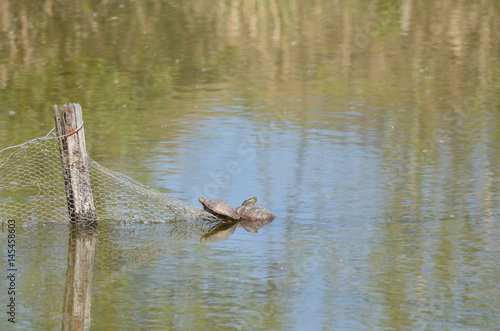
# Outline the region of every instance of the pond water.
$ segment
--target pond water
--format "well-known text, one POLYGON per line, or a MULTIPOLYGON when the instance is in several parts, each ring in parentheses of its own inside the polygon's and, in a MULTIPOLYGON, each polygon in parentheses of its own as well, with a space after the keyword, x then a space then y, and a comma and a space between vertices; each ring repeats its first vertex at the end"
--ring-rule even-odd
MULTIPOLYGON (((52 105, 78 101, 83 108, 89 155, 100 164, 197 207, 199 196, 222 199, 234 206, 255 195, 277 218, 257 232, 240 226, 223 241, 162 240, 162 227, 100 220, 91 299, 91 330, 495 330, 500 326, 500 74, 500 5, 494 0, 478 2, 350 1, 192 1, 188 2, 118 1, 54 1, 20 2, 0 1, 0 149, 45 135, 53 126, 52 105)), ((42 218, 35 224, 17 224, 17 324, 9 323, 7 313, 0 317, 1 328, 48 330, 61 329, 68 262, 68 227, 63 222, 42 218)), ((7 281, 0 292, 1 304, 8 304, 7 281)), ((7 256, 7 232, 3 231, 1 246, 7 256)), ((1 215, 3 223, 11 216, 1 215)))

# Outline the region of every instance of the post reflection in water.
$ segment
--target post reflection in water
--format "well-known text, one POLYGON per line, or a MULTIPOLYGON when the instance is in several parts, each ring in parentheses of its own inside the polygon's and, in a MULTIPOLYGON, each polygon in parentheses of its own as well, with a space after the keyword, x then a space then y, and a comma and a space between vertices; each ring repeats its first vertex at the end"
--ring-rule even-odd
POLYGON ((68 251, 68 264, 66 276, 66 287, 64 303, 64 310, 62 326, 62 330, 89 330, 91 321, 92 278, 94 266, 94 258, 96 246, 96 229, 93 227, 84 228, 80 227, 73 227, 70 232, 68 251))

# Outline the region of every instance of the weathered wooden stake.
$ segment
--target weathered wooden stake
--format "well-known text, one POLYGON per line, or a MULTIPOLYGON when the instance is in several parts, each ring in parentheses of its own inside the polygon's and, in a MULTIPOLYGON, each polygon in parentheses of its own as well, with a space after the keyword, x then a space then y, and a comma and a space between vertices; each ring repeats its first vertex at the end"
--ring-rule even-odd
POLYGON ((54 105, 53 109, 57 134, 60 153, 63 169, 68 207, 71 224, 84 226, 97 225, 97 219, 91 187, 88 169, 87 155, 83 123, 82 107, 78 103, 70 103, 62 106, 60 115, 57 105, 54 105))

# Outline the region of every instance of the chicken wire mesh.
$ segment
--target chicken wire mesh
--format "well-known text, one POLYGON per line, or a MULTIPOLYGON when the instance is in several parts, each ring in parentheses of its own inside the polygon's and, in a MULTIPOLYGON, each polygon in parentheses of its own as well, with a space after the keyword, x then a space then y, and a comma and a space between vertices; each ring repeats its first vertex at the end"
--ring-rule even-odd
MULTIPOLYGON (((0 214, 3 219, 15 219, 17 223, 22 226, 40 222, 58 222, 67 225, 70 220, 66 198, 63 172, 55 133, 51 131, 44 138, 37 138, 20 145, 10 147, 0 151, 0 214)), ((98 221, 103 222, 120 222, 128 224, 168 224, 168 232, 180 236, 201 236, 220 224, 221 220, 202 210, 189 205, 177 199, 148 187, 124 175, 106 168, 89 157, 87 160, 98 221)))

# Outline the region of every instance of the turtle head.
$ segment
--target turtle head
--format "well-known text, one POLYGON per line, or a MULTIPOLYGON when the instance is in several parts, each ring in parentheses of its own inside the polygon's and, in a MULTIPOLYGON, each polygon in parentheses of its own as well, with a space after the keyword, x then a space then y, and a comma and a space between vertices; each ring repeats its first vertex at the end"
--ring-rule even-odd
POLYGON ((206 200, 202 197, 198 197, 200 198, 198 199, 201 204, 203 204, 205 201, 206 200))
POLYGON ((257 201, 257 197, 253 197, 251 198, 250 198, 246 200, 242 203, 242 206, 246 206, 255 204, 257 201))

